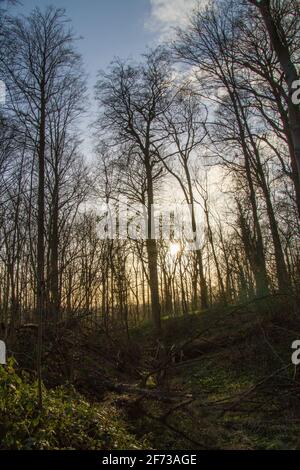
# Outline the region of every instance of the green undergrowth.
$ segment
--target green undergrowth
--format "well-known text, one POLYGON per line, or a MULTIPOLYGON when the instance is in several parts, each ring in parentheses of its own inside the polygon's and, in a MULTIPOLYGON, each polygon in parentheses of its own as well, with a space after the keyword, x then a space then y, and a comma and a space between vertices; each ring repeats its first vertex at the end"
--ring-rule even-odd
MULTIPOLYGON (((72 377, 74 386, 66 385, 65 367, 60 353, 43 367, 47 387, 43 389, 44 405, 42 413, 37 410, 37 384, 23 372, 15 370, 12 362, 0 369, 0 449, 132 449, 151 448, 159 450, 194 449, 300 449, 300 372, 291 364, 292 342, 300 337, 300 317, 298 305, 279 296, 238 306, 218 307, 205 312, 163 319, 161 340, 157 341, 150 323, 130 329, 130 338, 118 336, 109 339, 100 331, 92 331, 82 345, 80 359, 73 363, 72 377), (162 360, 170 359, 162 381, 157 372, 159 368, 158 351, 162 344, 165 349, 162 360), (110 384, 124 384, 118 392, 110 384), (166 401, 158 397, 171 398, 166 401)), ((71 356, 71 351, 65 350, 66 357, 71 356)))
POLYGON ((141 449, 144 445, 129 433, 126 426, 114 407, 104 403, 103 405, 91 404, 70 386, 59 387, 49 390, 43 389, 43 409, 40 413, 37 407, 37 384, 31 381, 25 373, 17 373, 12 359, 6 366, 0 366, 0 449, 41 449, 45 450, 62 449, 97 450, 104 449, 141 449))

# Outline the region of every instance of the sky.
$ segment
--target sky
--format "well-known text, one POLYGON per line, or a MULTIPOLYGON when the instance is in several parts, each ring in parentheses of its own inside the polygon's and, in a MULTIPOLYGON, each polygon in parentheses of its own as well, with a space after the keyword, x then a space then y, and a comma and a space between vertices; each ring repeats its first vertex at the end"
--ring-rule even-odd
MULTIPOLYGON (((97 76, 97 72, 107 68, 110 62, 116 57, 137 59, 148 47, 152 47, 169 37, 175 26, 182 25, 196 4, 198 0, 19 0, 19 5, 15 6, 12 10, 23 15, 27 15, 36 6, 42 9, 49 5, 66 9, 66 16, 70 19, 76 35, 79 39, 77 45, 79 51, 83 57, 84 69, 88 78, 87 82, 90 100, 90 116, 92 116, 94 108, 93 97, 93 91, 97 76)), ((91 150, 91 143, 86 133, 86 129, 90 127, 91 120, 87 116, 84 120, 83 126, 85 130, 85 146, 89 146, 89 153, 91 150)))
POLYGON ((20 5, 16 6, 13 10, 25 15, 29 13, 36 6, 42 9, 50 4, 66 10, 66 15, 70 18, 76 34, 79 38, 78 47, 83 56, 86 69, 92 80, 96 79, 97 70, 106 68, 114 57, 130 58, 136 58, 146 50, 147 46, 151 47, 166 37, 172 27, 182 23, 197 2, 196 0, 19 0, 20 5))

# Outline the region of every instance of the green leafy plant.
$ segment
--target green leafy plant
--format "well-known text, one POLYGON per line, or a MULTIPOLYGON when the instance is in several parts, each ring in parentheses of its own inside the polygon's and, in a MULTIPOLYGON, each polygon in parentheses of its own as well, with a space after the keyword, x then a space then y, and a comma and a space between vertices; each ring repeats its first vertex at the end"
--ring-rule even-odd
POLYGON ((18 374, 15 370, 15 365, 13 359, 9 359, 7 366, 0 367, 0 449, 79 449, 83 450, 90 449, 94 450, 107 449, 139 449, 143 446, 128 432, 116 411, 111 405, 97 405, 91 404, 86 400, 71 386, 57 388, 50 390, 43 389, 44 399, 44 406, 41 413, 37 405, 37 382, 31 382, 25 373, 18 374))

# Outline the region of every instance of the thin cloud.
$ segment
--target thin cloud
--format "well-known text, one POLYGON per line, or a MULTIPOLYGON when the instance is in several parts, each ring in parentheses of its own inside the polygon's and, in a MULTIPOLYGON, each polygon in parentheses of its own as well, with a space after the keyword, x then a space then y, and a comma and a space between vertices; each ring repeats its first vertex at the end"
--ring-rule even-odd
POLYGON ((145 27, 150 31, 158 33, 161 39, 166 39, 173 35, 174 29, 179 26, 184 26, 188 20, 189 17, 194 9, 199 6, 203 6, 208 0, 150 0, 151 10, 150 16, 145 23, 145 27))

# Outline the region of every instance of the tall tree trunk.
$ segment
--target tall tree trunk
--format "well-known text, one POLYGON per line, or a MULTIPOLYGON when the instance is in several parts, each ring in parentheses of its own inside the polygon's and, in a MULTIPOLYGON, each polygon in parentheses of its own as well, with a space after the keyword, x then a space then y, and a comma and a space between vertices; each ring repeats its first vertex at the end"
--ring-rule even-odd
POLYGON ((232 78, 233 89, 231 89, 230 85, 225 81, 230 96, 237 122, 239 131, 240 143, 243 153, 246 177, 249 189, 249 196, 252 210, 254 226, 254 230, 256 241, 256 245, 255 252, 251 253, 252 261, 252 265, 254 272, 256 283, 256 294, 259 296, 263 296, 269 292, 268 281, 265 257, 263 241, 257 208, 257 203, 254 184, 251 171, 251 156, 249 152, 245 130, 247 127, 247 120, 245 116, 243 108, 233 77, 232 78))
POLYGON ((286 35, 280 22, 280 18, 275 18, 271 6, 271 0, 248 0, 253 4, 257 6, 261 14, 270 38, 270 41, 284 74, 289 93, 288 98, 288 108, 290 129, 294 147, 295 158, 296 160, 298 172, 298 177, 300 180, 300 109, 299 104, 293 102, 293 95, 295 91, 294 85, 299 78, 296 66, 293 62, 290 49, 286 39, 286 35))
POLYGON ((288 274, 285 261, 284 254, 282 249, 281 242, 279 234, 277 221, 275 216, 270 193, 266 180, 264 172, 261 163, 259 153, 257 147, 255 147, 254 151, 256 158, 256 166, 259 177, 261 187, 265 198, 270 227, 274 248, 278 283, 278 287, 280 291, 285 292, 289 287, 289 283, 288 274))
POLYGON ((204 197, 204 210, 206 219, 208 235, 209 242, 211 246, 213 257, 217 272, 218 283, 219 285, 221 296, 222 301, 223 301, 225 305, 227 302, 224 284, 217 255, 216 253, 214 241, 213 234, 210 222, 209 210, 206 197, 205 199, 204 197))
POLYGON ((154 197, 153 184, 152 171, 150 162, 148 161, 146 165, 147 179, 147 193, 148 205, 147 210, 148 214, 148 235, 146 243, 147 253, 148 257, 149 279, 151 298, 151 307, 153 324, 157 335, 160 336, 161 330, 161 309, 159 297, 158 267, 158 258, 157 243, 155 237, 155 230, 153 212, 154 197))
MULTIPOLYGON (((52 218, 50 240, 50 277, 49 281, 50 293, 50 303, 51 317, 56 321, 59 317, 60 306, 59 285, 58 253, 59 234, 58 231, 59 203, 58 185, 58 181, 56 180, 53 192, 52 203, 52 218)), ((58 178, 57 174, 55 178, 58 178)))
MULTIPOLYGON (((208 307, 208 292, 207 285, 204 273, 203 261, 203 257, 201 248, 197 247, 195 252, 198 265, 198 270, 200 281, 201 308, 205 311, 208 307)), ((187 180, 188 188, 189 200, 191 216, 191 222, 193 234, 197 243, 198 243, 197 236, 197 226, 195 212, 195 207, 194 196, 190 174, 187 162, 184 167, 185 172, 187 180)))
POLYGON ((38 204, 37 227, 37 304, 38 326, 37 364, 38 388, 38 401, 39 407, 41 410, 43 404, 42 393, 42 334, 45 297, 45 284, 44 261, 44 228, 45 206, 45 136, 46 114, 45 91, 45 84, 43 80, 41 87, 41 107, 39 133, 38 158, 38 204))

